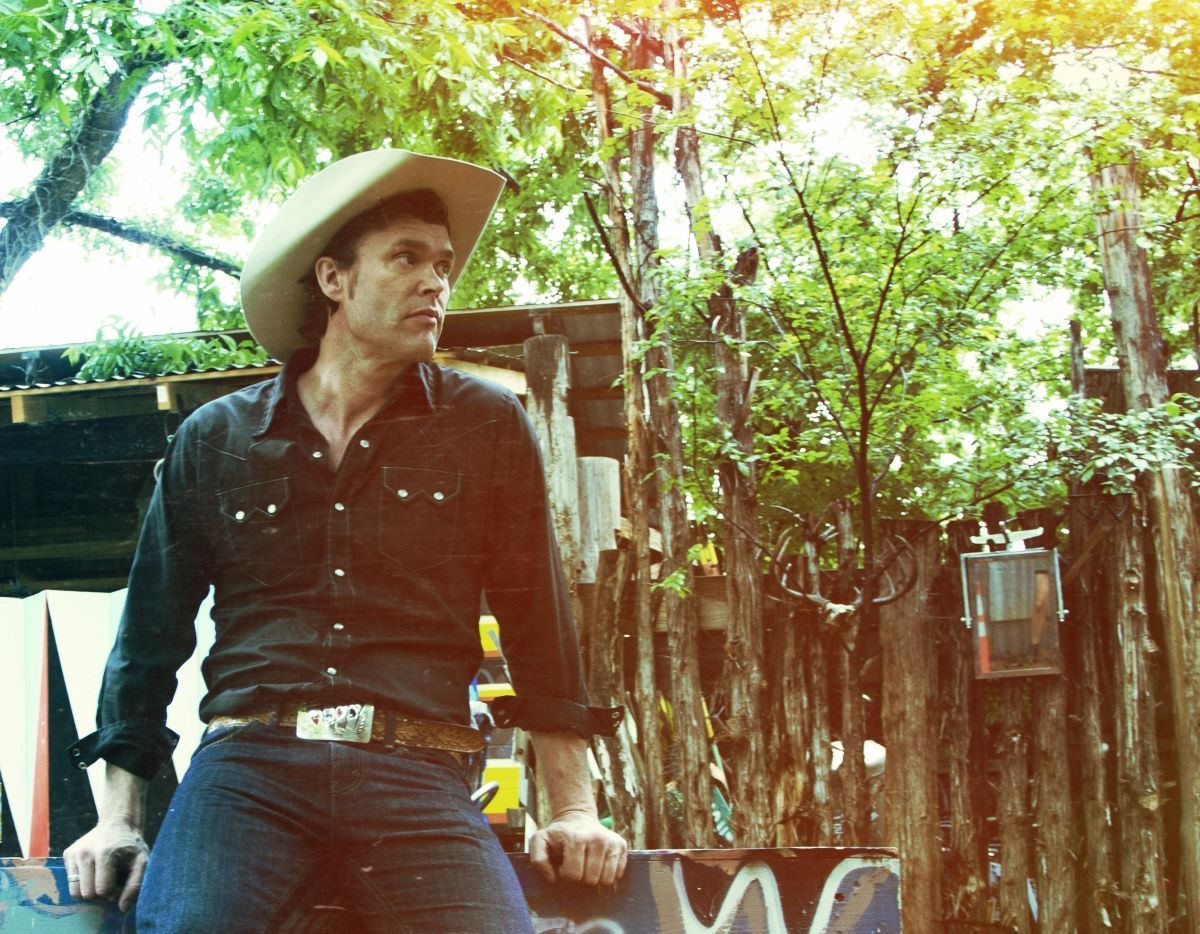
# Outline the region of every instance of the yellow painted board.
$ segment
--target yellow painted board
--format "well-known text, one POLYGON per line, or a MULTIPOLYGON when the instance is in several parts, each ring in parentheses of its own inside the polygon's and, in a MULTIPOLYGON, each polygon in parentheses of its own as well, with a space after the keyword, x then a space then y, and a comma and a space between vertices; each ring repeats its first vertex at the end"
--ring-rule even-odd
POLYGON ((500 786, 495 796, 486 808, 484 813, 489 815, 489 819, 494 815, 505 817, 509 809, 515 809, 521 807, 520 792, 523 764, 508 758, 490 759, 484 769, 483 782, 497 781, 500 786))
POLYGON ((485 657, 499 657, 501 653, 499 624, 493 616, 480 616, 479 628, 481 644, 485 657))

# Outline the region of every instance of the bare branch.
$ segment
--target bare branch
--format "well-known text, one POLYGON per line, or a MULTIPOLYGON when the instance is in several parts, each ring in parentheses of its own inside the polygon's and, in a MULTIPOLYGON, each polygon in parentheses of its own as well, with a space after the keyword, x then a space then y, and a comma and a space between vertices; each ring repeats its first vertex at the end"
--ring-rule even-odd
POLYGON ((625 81, 652 95, 659 103, 668 108, 672 106, 672 100, 670 96, 642 79, 636 78, 586 43, 574 37, 551 20, 534 10, 522 7, 520 12, 529 17, 538 21, 560 37, 581 49, 604 67, 612 71, 625 81))

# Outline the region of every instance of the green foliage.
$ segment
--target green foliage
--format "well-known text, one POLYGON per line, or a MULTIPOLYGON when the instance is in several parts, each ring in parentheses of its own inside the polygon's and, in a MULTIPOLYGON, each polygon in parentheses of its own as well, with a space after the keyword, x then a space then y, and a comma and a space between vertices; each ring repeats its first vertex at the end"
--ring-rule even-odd
POLYGON ((1129 493, 1142 476, 1169 468, 1184 470, 1192 488, 1200 488, 1200 400, 1194 396, 1178 395, 1163 405, 1125 413, 1103 412, 1099 399, 1074 400, 1068 413, 1055 426, 1056 453, 1068 469, 1076 473, 1080 483, 1098 480, 1105 493, 1129 493))
MULTIPOLYGON (((614 295, 619 287, 583 198, 604 202, 606 158, 616 154, 625 173, 646 107, 655 128, 662 238, 647 341, 669 341, 689 473, 677 479, 699 519, 717 513, 715 473, 723 467, 759 477, 761 503, 813 514, 834 498, 850 497, 882 516, 946 517, 998 497, 1015 509, 1061 501, 1068 482, 1093 469, 1123 483, 1140 470, 1187 460, 1187 412, 1114 422, 1069 409, 1065 318, 1083 321, 1087 362, 1112 363, 1113 347, 1096 255, 1090 172, 1105 160, 1135 157, 1142 171, 1144 236, 1171 359, 1187 363, 1200 341, 1200 188, 1200 24, 1192 0, 1154 0, 1135 18, 1119 0, 1093 0, 1084 16, 1014 0, 869 0, 849 10, 834 0, 665 6, 633 0, 595 0, 586 11, 610 68, 610 110, 596 112, 590 57, 562 35, 584 36, 579 7, 539 2, 323 0, 305 4, 180 0, 158 14, 124 4, 2 0, 0 9, 0 118, 20 150, 37 159, 53 155, 96 90, 125 62, 153 70, 137 112, 150 146, 181 143, 190 161, 189 186, 176 217, 158 220, 164 233, 228 256, 250 242, 267 205, 333 157, 388 144, 467 158, 506 170, 514 182, 453 301, 460 307, 529 299, 572 300, 614 295), (717 339, 745 351, 757 377, 748 413, 757 440, 744 451, 716 416, 714 353, 717 339), (745 338, 717 337, 706 303, 751 243, 762 257, 756 280, 735 288, 746 314, 745 338), (685 216, 673 177, 675 129, 697 128, 707 197, 694 219, 685 216), (641 71, 628 65, 635 42, 659 42, 669 28, 684 37, 688 68, 675 70, 656 51, 641 71), (1028 296, 1060 296, 1060 318, 1049 328, 1020 318, 1028 296), (719 233, 725 253, 701 261, 694 239, 719 233), (693 102, 675 111, 661 100, 683 91, 693 102)), ((204 327, 238 327, 234 290, 222 276, 174 265, 169 284, 194 296, 204 327)), ((139 336, 126 334, 95 359, 121 359, 124 370, 192 364, 180 356, 145 365, 139 336)), ((97 173, 85 193, 86 207, 121 214, 109 180, 97 173)))
POLYGON ((87 380, 102 380, 119 377, 164 375, 267 363, 269 359, 265 351, 251 340, 238 341, 226 334, 218 334, 211 337, 146 337, 135 327, 123 321, 111 321, 97 332, 96 340, 90 344, 71 346, 63 354, 74 365, 79 365, 78 377, 87 380))

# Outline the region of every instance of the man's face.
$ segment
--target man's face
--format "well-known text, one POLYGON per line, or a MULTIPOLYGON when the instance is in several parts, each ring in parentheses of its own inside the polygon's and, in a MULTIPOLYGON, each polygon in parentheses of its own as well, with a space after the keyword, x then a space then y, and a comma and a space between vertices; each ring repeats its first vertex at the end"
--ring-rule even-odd
POLYGON ((398 218, 382 228, 366 233, 358 241, 354 263, 342 267, 328 257, 319 258, 316 268, 318 282, 327 296, 341 307, 332 317, 324 340, 347 340, 358 354, 384 362, 418 362, 432 359, 443 322, 454 255, 446 227, 412 218, 398 218))

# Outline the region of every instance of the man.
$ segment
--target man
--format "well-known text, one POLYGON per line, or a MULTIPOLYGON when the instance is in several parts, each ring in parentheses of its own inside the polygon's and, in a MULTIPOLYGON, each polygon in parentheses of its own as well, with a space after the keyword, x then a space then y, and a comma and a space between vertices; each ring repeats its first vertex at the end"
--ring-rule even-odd
POLYGON ((242 273, 243 306, 253 334, 285 367, 280 377, 213 401, 184 421, 169 447, 135 557, 125 612, 105 673, 96 731, 72 749, 80 764, 106 759, 106 788, 99 825, 65 852, 72 895, 138 902, 139 931, 272 931, 314 876, 336 874, 367 925, 377 931, 529 931, 530 921, 510 865, 469 799, 462 758, 483 745, 468 723, 468 686, 481 658, 477 624, 482 592, 497 618, 518 697, 503 714, 532 731, 554 820, 531 841, 532 864, 547 877, 610 885, 625 868, 625 843, 598 822, 586 767, 586 736, 611 729, 620 712, 589 707, 547 508, 538 449, 518 400, 502 389, 431 363, 451 286, 474 248, 504 183, 476 165, 381 149, 340 160, 313 177, 288 200, 257 243, 242 273), (217 639, 203 666, 208 691, 199 710, 208 727, 164 820, 147 870, 141 831, 143 789, 176 740, 163 724, 177 669, 194 649, 193 615, 211 583, 217 639))

